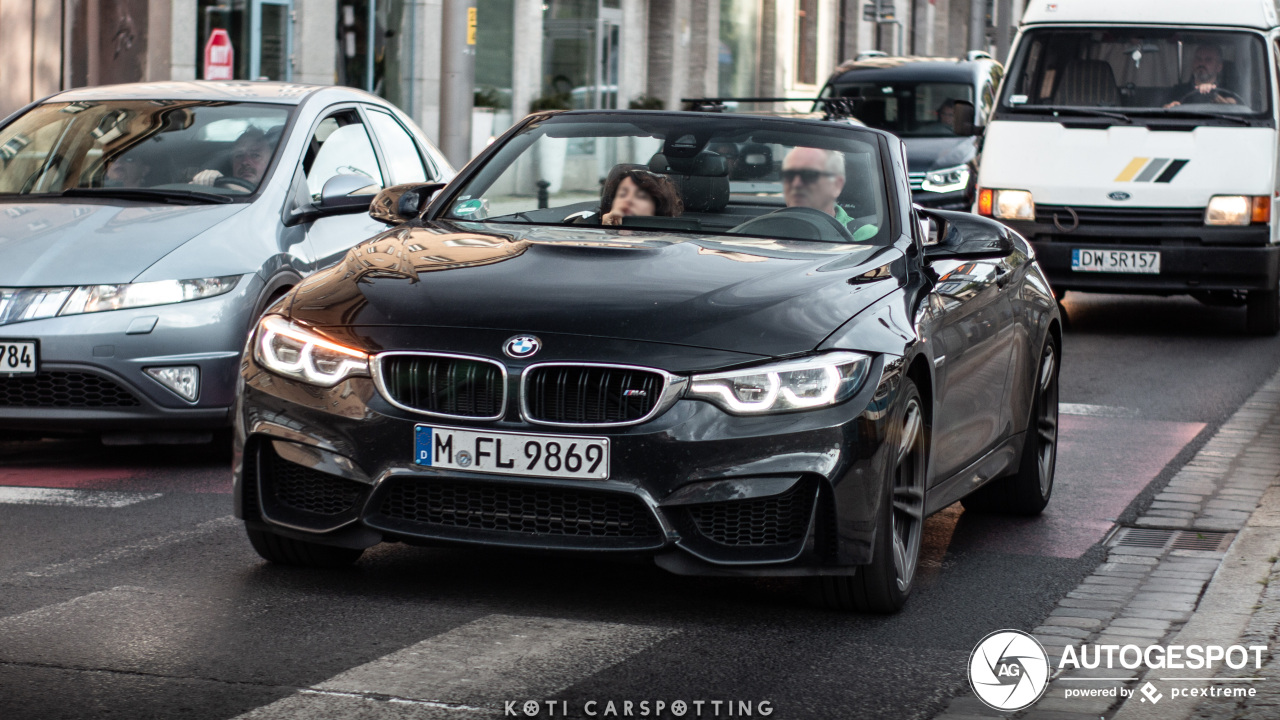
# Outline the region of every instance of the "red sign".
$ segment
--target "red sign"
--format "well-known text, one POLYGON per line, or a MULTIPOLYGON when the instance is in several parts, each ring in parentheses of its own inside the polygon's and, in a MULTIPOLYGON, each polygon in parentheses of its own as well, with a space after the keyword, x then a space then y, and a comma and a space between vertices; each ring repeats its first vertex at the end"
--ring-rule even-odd
POLYGON ((234 51, 230 37, 227 31, 221 28, 212 30, 209 39, 204 48, 204 70, 203 79, 208 80, 232 80, 233 76, 234 51))

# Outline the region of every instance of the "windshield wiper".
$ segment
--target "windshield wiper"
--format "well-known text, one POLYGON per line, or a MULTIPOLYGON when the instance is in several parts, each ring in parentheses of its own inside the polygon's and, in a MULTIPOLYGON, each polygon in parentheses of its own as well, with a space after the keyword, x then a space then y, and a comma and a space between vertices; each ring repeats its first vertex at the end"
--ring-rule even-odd
POLYGON ((167 190, 143 188, 70 188, 59 193, 64 197, 101 197, 140 200, 158 200, 172 202, 176 201, 189 203, 217 203, 222 204, 234 202, 234 198, 221 194, 189 190, 167 190))
POLYGON ((1184 109, 1177 107, 1162 109, 1158 112, 1154 111, 1143 114, 1148 114, 1154 117, 1163 116, 1176 116, 1209 118, 1226 120, 1235 122, 1242 125, 1248 126, 1253 125, 1251 121, 1245 118, 1232 114, 1207 111, 1184 109))
POLYGON ((1056 115, 1060 114, 1105 117, 1117 120, 1131 125, 1134 121, 1126 114, 1118 112, 1071 106, 1037 105, 1035 106, 1013 106, 1009 109, 1015 112, 1025 112, 1045 114, 1052 113, 1056 115))

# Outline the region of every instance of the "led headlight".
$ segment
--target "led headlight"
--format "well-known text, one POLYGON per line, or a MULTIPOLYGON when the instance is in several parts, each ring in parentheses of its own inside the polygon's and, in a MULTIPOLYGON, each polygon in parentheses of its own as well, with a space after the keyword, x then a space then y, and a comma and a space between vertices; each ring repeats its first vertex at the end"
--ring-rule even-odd
POLYGON ((350 376, 369 376, 368 354, 337 344, 279 316, 268 315, 259 322, 255 344, 255 358, 260 365, 275 373, 321 387, 331 387, 350 376))
POLYGON ((927 192, 942 193, 958 191, 967 188, 970 178, 970 169, 966 164, 927 172, 920 189, 927 192))
POLYGON ((226 276, 209 278, 184 280, 171 280, 111 285, 80 286, 74 290, 58 314, 69 315, 177 303, 211 297, 229 292, 237 283, 239 276, 226 276))
POLYGON ((726 372, 692 376, 687 396, 712 402, 729 413, 746 415, 787 412, 830 406, 846 400, 856 392, 866 377, 871 365, 871 358, 860 353, 841 351, 811 357, 726 372))

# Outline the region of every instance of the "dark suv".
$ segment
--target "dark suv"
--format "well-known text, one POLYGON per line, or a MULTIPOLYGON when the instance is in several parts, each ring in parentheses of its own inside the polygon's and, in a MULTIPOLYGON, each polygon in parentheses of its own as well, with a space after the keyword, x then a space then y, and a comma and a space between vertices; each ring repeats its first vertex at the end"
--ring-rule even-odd
POLYGON ((910 183, 915 204, 942 209, 969 210, 973 204, 981 128, 993 103, 1004 68, 985 53, 974 51, 965 58, 892 57, 868 53, 840 65, 824 87, 822 97, 850 97, 848 112, 866 125, 894 133, 904 141, 908 155, 910 183), (964 117, 967 104, 974 106, 974 127, 957 126, 955 119, 964 117))

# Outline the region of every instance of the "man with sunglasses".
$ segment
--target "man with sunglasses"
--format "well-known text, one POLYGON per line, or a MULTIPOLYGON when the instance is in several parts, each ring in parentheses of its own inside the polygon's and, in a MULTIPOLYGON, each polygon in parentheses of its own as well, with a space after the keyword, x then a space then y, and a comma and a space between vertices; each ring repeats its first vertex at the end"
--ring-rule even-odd
POLYGON ((836 202, 844 188, 845 180, 845 162, 841 153, 812 147, 795 147, 784 158, 782 168, 783 189, 785 202, 788 207, 808 207, 830 214, 847 227, 852 219, 836 202))

